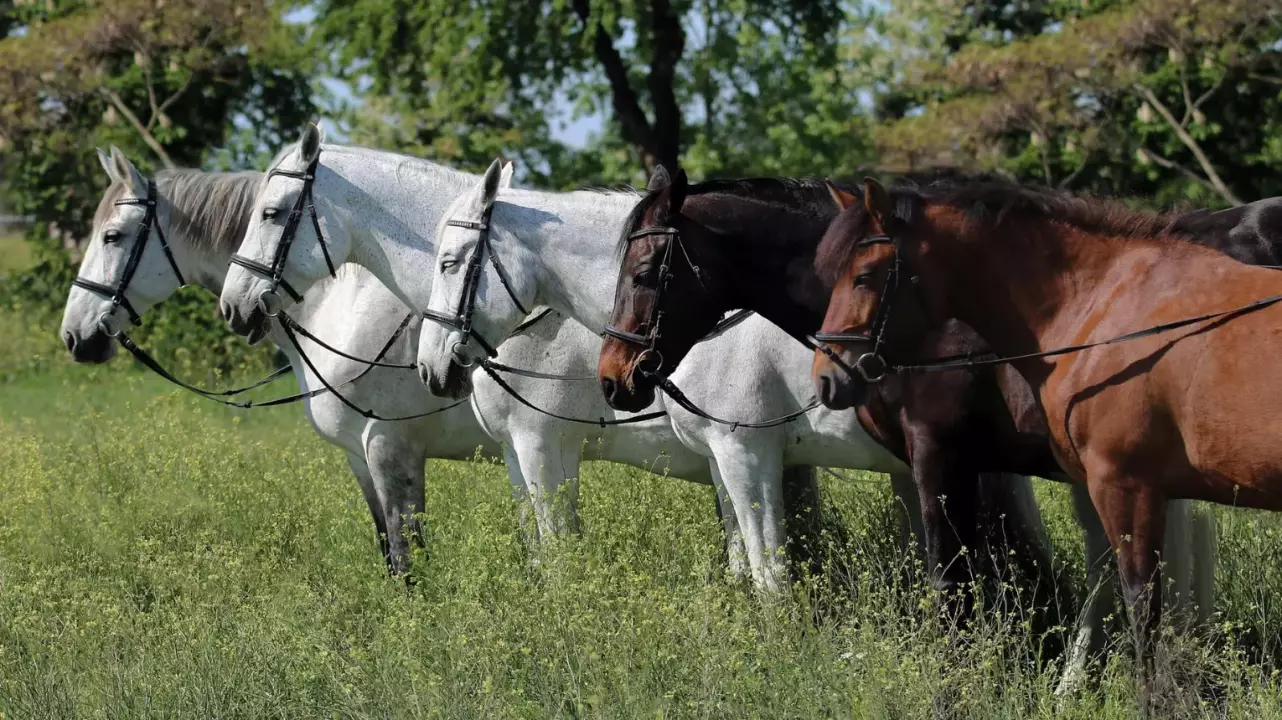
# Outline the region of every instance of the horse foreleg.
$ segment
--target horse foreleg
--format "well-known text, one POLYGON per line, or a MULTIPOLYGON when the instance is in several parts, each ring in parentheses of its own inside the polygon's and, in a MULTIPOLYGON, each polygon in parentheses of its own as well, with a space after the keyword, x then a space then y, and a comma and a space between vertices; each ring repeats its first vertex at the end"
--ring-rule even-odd
POLYGON ((426 461, 426 450, 404 435, 406 431, 389 423, 372 422, 365 432, 364 442, 366 458, 381 504, 386 525, 389 567, 395 575, 409 572, 409 542, 422 548, 424 535, 419 515, 425 508, 424 466, 426 461))
POLYGON ((1056 690, 1057 695, 1065 695, 1074 691, 1085 679, 1088 662, 1102 652, 1105 644, 1104 623, 1113 608, 1113 587, 1107 580, 1114 558, 1108 536, 1085 486, 1075 483, 1072 487, 1072 497, 1075 513, 1083 534, 1087 572, 1086 597, 1080 614, 1077 633, 1071 645, 1064 672, 1056 690))
POLYGON ((738 521, 733 502, 727 491, 718 465, 715 460, 708 460, 714 484, 716 507, 724 532, 724 544, 729 572, 737 581, 750 578, 750 571, 744 537, 738 521))
POLYGON ((896 508, 895 516, 899 532, 900 548, 903 553, 915 552, 917 557, 925 557, 925 534, 922 515, 922 508, 917 489, 916 481, 911 473, 891 473, 890 477, 896 508))
POLYGON ((1193 591, 1197 609, 1197 620, 1200 626, 1209 621, 1215 607, 1215 584, 1216 542, 1217 538, 1215 516, 1210 508, 1193 506, 1193 550, 1194 576, 1193 591))
POLYGON ((782 448, 768 436, 754 436, 749 436, 753 442, 743 444, 729 443, 713 449, 722 483, 733 507, 743 537, 749 565, 756 586, 773 593, 786 585, 788 577, 787 559, 784 554, 786 539, 782 490, 782 448))
POLYGON ((1142 680, 1141 706, 1145 714, 1149 711, 1153 678, 1153 647, 1162 612, 1160 551, 1165 527, 1165 499, 1141 480, 1094 472, 1088 467, 1089 488, 1091 497, 1117 555, 1119 574, 1125 600, 1131 613, 1137 658, 1142 680))
POLYGON ((957 465, 931 438, 920 438, 913 441, 911 456, 913 473, 918 492, 924 529, 927 567, 933 587, 943 595, 951 617, 962 623, 967 621, 972 611, 973 589, 966 587, 974 579, 971 553, 976 550, 977 515, 974 503, 978 487, 978 474, 957 465))
POLYGON ((387 530, 382 505, 375 487, 374 481, 368 465, 363 457, 358 453, 349 452, 347 454, 349 467, 355 476, 372 517, 374 523, 381 554, 385 562, 389 563, 390 571, 390 558, 388 553, 387 530))
POLYGON ((572 446, 557 433, 513 437, 512 448, 516 458, 517 468, 530 496, 540 537, 545 540, 551 537, 577 531, 579 526, 578 509, 578 479, 580 448, 576 443, 572 446))

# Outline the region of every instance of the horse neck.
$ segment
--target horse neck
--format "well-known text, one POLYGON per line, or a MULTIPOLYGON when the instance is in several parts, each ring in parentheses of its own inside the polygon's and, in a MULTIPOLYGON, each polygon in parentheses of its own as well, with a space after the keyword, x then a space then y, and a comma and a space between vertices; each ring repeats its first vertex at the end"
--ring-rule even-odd
POLYGON ((764 317, 794 337, 801 339, 821 326, 829 296, 814 269, 815 252, 836 211, 826 212, 809 208, 782 206, 762 206, 748 198, 729 196, 701 198, 693 196, 686 201, 683 213, 716 228, 716 233, 699 234, 697 242, 718 243, 716 255, 725 265, 715 271, 723 278, 724 296, 713 300, 723 305, 723 310, 749 309, 764 317))
POLYGON ((582 191, 563 193, 511 190, 500 194, 492 219, 497 227, 507 228, 534 258, 529 264, 534 270, 536 289, 535 304, 550 307, 590 328, 599 329, 608 323, 619 270, 615 244, 632 209, 641 198, 631 191, 612 192, 582 191))
MULTIPOLYGON (((943 277, 945 313, 974 328, 1000 356, 1039 352, 1074 343, 1084 316, 1100 298, 1100 293, 1132 266, 1128 258, 1149 265, 1162 253, 1163 241, 1150 238, 1133 238, 1087 231, 1066 223, 1040 219, 1008 218, 998 227, 982 224, 973 227, 963 211, 950 207, 934 207, 927 210, 934 226, 923 239, 928 245, 930 260, 922 270, 921 286, 929 293, 932 284, 943 277)), ((908 273, 914 273, 914 250, 919 247, 917 240, 907 241, 908 273)))
MULTIPOLYGON (((480 177, 459 172, 427 161, 386 152, 341 146, 325 146, 321 158, 332 186, 344 201, 332 203, 352 243, 350 259, 367 269, 405 304, 418 312, 428 306, 436 252, 434 233, 455 198, 479 183, 480 177)), ((326 192, 317 178, 317 193, 326 192)))

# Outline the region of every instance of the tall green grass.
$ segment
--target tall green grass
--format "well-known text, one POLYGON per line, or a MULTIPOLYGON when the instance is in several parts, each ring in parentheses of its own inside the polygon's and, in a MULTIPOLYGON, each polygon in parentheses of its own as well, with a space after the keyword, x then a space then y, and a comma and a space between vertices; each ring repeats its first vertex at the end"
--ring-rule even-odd
MULTIPOLYGON (((120 359, 105 368, 74 367, 62 357, 53 332, 0 315, 1 363, 28 363, 29 369, 0 378, 0 713, 5 718, 427 718, 744 718, 923 718, 944 698, 960 718, 1129 718, 1135 715, 1132 666, 1123 641, 1091 686, 1061 702, 1053 696, 1058 666, 1039 661, 1014 609, 991 603, 968 631, 944 631, 913 559, 896 550, 891 497, 884 483, 826 481, 824 490, 847 533, 828 573, 801 581, 786 598, 760 599, 725 576, 711 490, 609 464, 589 463, 583 473, 584 534, 531 552, 522 545, 504 467, 488 463, 431 462, 428 474, 427 549, 415 557, 417 583, 411 590, 384 570, 363 501, 338 451, 313 436, 296 408, 235 413, 180 395, 120 359)), ((1282 717, 1276 661, 1282 580, 1277 569, 1279 521, 1269 514, 1221 512, 1220 609, 1213 626, 1190 636, 1168 636, 1163 657, 1169 715, 1182 717, 1282 717)), ((1040 487, 1059 558, 1080 571, 1080 544, 1062 487, 1040 487)))

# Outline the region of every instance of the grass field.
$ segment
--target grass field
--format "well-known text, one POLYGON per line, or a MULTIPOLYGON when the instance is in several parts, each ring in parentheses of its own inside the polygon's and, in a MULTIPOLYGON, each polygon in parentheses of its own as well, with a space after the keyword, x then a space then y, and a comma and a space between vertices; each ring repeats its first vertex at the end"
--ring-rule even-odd
MULTIPOLYGON (((761 601, 724 576, 711 490, 608 464, 589 464, 583 475, 584 536, 542 549, 536 566, 521 543, 503 466, 432 461, 428 476, 428 557, 415 557, 418 583, 412 590, 384 573, 365 506, 339 452, 313 436, 297 408, 235 413, 180 395, 119 359, 106 368, 75 367, 62 357, 49 321, 34 326, 10 313, 0 321, 0 540, 0 718, 419 718, 711 718, 927 718, 935 697, 949 696, 960 718, 1133 718, 1132 664, 1126 651, 1115 652, 1092 686, 1059 704, 1053 696, 1057 666, 1036 663, 1020 624, 987 609, 968 633, 941 631, 930 592, 904 570, 914 564, 895 550, 889 493, 879 482, 826 482, 825 491, 849 532, 837 571, 802 582, 783 600, 761 601)), ((1277 665, 1282 579, 1277 571, 1280 521, 1264 514, 1226 511, 1221 515, 1220 609, 1213 627, 1165 642, 1172 714, 1182 717, 1282 717, 1277 665)), ((1041 488, 1058 557, 1080 571, 1080 543, 1061 487, 1041 488)))

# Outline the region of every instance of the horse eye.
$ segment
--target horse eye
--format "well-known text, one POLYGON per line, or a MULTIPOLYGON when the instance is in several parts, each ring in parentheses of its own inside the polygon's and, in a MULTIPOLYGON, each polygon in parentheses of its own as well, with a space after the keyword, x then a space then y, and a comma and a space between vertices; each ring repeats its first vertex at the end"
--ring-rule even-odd
POLYGON ((103 238, 104 243, 114 243, 120 240, 122 233, 117 230, 109 230, 104 233, 103 238))
POLYGON ((863 273, 854 278, 854 286, 856 287, 865 286, 871 283, 873 277, 873 273, 863 273))
POLYGON ((270 220, 275 218, 278 213, 277 209, 273 208, 265 208, 263 211, 262 216, 264 220, 270 220))
POLYGON ((441 261, 440 267, 442 271, 447 271, 455 267, 458 263, 456 259, 452 258, 446 258, 441 261))
POLYGON ((654 274, 652 265, 647 264, 637 268, 633 275, 633 283, 641 285, 645 285, 651 282, 654 274))

